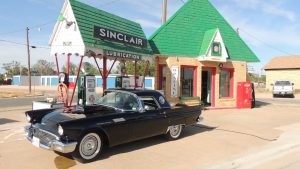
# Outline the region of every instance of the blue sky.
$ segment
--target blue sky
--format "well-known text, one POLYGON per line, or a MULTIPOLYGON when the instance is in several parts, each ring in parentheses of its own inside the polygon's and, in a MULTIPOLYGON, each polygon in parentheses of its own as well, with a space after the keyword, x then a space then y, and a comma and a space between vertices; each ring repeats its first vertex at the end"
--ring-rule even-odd
MULTIPOLYGON (((261 63, 253 64, 257 73, 273 56, 296 55, 300 55, 300 12, 296 12, 300 5, 300 1, 296 0, 209 0, 219 11, 232 26, 234 28, 240 28, 240 35, 261 60, 261 63)), ((30 31, 30 40, 32 45, 47 46, 49 38, 53 29, 56 19, 59 14, 63 4, 64 0, 10 0, 2 3, 0 7, 0 40, 8 40, 22 43, 26 42, 25 30, 26 26, 33 27, 30 31), (37 25, 42 25, 48 23, 39 29, 37 25)), ((141 23, 148 37, 160 26, 161 20, 161 0, 80 0, 83 2, 104 10, 137 22, 141 23)), ((10 62, 14 60, 19 61, 23 65, 27 65, 27 55, 25 46, 16 45, 0 42, 0 67, 4 63, 10 62)), ((46 59, 50 61, 54 61, 54 57, 50 55, 50 49, 31 49, 32 61, 34 63, 39 59, 46 59)), ((183 5, 182 0, 168 0, 168 18, 183 5)), ((0 68, 0 73, 4 71, 0 68)))

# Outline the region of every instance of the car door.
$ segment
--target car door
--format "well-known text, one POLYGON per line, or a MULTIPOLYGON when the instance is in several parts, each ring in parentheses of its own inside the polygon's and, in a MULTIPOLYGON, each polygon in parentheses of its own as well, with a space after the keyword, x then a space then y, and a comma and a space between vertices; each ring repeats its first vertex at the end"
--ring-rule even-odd
MULTIPOLYGON (((136 119, 132 120, 132 123, 129 124, 129 132, 132 132, 132 134, 135 140, 149 137, 157 135, 162 134, 167 131, 168 123, 167 118, 165 112, 159 106, 153 97, 147 97, 148 99, 151 98, 156 105, 155 109, 153 108, 148 110, 144 106, 145 112, 139 113, 141 112, 136 112, 136 116, 135 114, 136 119)), ((146 106, 146 104, 143 105, 146 106)))

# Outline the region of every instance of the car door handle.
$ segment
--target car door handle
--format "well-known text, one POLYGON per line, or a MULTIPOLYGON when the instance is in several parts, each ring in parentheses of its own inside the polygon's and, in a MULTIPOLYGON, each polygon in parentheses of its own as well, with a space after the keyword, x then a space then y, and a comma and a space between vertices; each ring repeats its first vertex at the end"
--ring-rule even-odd
POLYGON ((117 118, 112 120, 116 123, 118 123, 126 121, 124 118, 117 118))

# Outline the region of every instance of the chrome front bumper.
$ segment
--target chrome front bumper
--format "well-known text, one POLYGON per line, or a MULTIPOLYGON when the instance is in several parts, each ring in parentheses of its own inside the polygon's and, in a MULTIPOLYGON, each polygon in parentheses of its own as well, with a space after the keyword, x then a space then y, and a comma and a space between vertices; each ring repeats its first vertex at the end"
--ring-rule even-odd
MULTIPOLYGON (((47 131, 40 129, 38 129, 39 131, 45 133, 43 134, 48 135, 56 139, 48 139, 47 143, 43 142, 45 143, 39 141, 37 142, 33 140, 34 134, 31 132, 30 131, 31 126, 27 126, 23 128, 25 132, 28 140, 35 146, 41 148, 52 151, 57 151, 63 153, 70 153, 74 151, 76 147, 77 143, 77 142, 62 143, 57 136, 47 131)), ((39 140, 41 138, 37 137, 35 137, 39 140)))

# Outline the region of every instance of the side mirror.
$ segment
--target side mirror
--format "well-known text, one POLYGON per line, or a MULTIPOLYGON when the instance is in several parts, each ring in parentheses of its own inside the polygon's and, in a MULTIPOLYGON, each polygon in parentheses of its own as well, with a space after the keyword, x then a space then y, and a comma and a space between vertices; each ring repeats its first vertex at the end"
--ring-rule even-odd
POLYGON ((144 110, 141 106, 138 110, 139 113, 144 113, 145 112, 145 108, 144 110))
POLYGON ((294 83, 291 84, 294 86, 294 83))
POLYGON ((274 86, 274 84, 269 84, 272 86, 274 86))
POLYGON ((144 108, 146 111, 151 109, 150 108, 148 105, 147 105, 146 104, 144 108))

